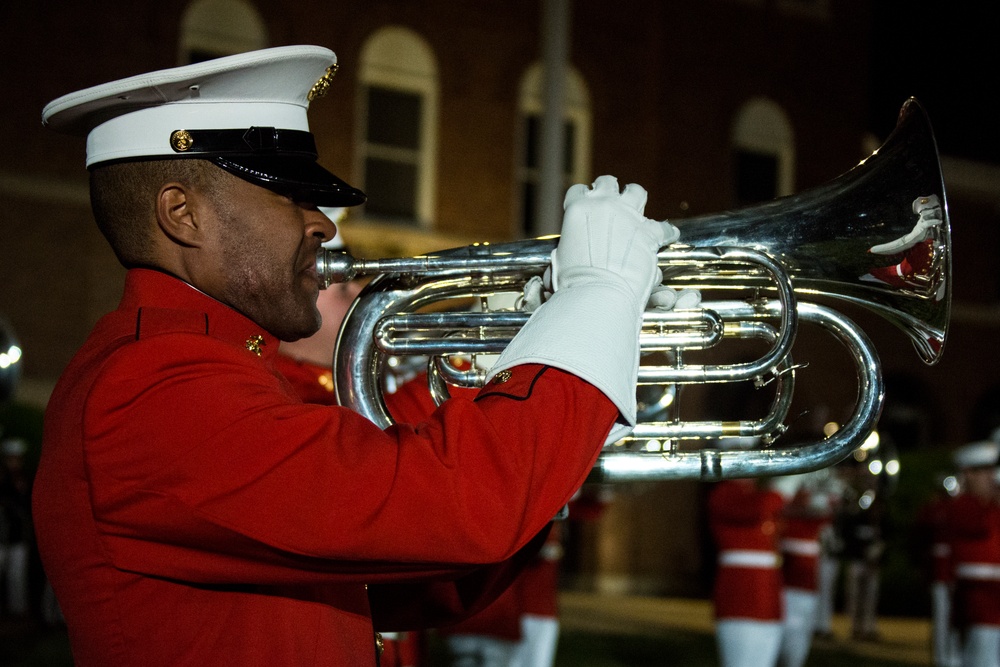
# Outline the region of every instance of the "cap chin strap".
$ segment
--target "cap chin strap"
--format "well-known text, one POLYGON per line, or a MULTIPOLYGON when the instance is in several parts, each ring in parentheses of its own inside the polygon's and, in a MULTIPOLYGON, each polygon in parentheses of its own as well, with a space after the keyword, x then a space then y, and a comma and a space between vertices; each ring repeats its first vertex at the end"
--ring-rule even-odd
POLYGON ((215 155, 238 154, 265 155, 269 154, 294 155, 315 160, 318 156, 313 135, 305 131, 253 126, 247 129, 204 129, 200 130, 178 129, 172 132, 170 138, 170 145, 175 153, 187 155, 194 154, 211 154, 215 155))

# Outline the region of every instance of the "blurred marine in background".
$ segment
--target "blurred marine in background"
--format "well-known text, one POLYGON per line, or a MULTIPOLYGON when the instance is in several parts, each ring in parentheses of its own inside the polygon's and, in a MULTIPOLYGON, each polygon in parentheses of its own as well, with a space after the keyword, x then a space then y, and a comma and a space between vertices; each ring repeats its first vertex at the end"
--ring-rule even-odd
POLYGON ((954 452, 954 462, 960 473, 961 493, 948 504, 947 530, 954 570, 955 585, 953 607, 953 618, 961 637, 962 649, 962 667, 1000 667, 1000 504, 998 500, 997 467, 1000 456, 1000 445, 991 439, 966 444, 954 452))

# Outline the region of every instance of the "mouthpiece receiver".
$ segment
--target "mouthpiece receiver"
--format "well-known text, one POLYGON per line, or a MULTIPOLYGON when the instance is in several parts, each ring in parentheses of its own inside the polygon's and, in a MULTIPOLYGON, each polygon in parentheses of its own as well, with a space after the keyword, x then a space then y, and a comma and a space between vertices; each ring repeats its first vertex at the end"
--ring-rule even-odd
POLYGON ((335 283, 344 283, 354 279, 359 274, 356 265, 358 261, 345 251, 332 250, 321 247, 317 253, 316 264, 316 270, 320 279, 320 288, 325 289, 335 283))

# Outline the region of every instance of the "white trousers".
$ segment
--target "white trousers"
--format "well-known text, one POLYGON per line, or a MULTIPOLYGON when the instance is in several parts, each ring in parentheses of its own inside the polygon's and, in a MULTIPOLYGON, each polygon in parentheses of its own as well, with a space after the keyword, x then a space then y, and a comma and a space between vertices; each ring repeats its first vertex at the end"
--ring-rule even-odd
POLYGON ((852 634, 855 637, 873 636, 877 631, 877 607, 879 592, 879 571, 878 567, 863 561, 856 560, 849 563, 846 572, 846 582, 845 610, 851 622, 852 634))
POLYGON ((832 621, 835 607, 836 585, 840 567, 840 562, 838 558, 826 555, 821 555, 819 565, 818 588, 818 599, 815 631, 822 633, 830 633, 832 629, 832 621))
POLYGON ((20 542, 0 547, 0 574, 6 587, 6 599, 0 603, 0 610, 15 616, 23 616, 27 614, 29 609, 28 572, 29 549, 27 543, 20 542))
POLYGON ((818 595, 814 592, 801 589, 784 588, 783 592, 784 612, 783 632, 779 660, 780 667, 802 667, 805 663, 810 651, 813 634, 816 624, 816 614, 818 606, 818 595))
POLYGON ((950 586, 943 582, 934 582, 931 587, 932 615, 932 638, 935 667, 960 667, 961 661, 961 652, 958 632, 951 626, 951 593, 950 586))
POLYGON ((972 625, 966 634, 962 654, 962 667, 1000 667, 1000 627, 988 625, 972 625))
POLYGON ((484 635, 452 635, 447 637, 446 642, 452 657, 452 667, 551 667, 554 663, 559 631, 559 619, 525 614, 520 618, 521 634, 521 641, 511 641, 484 635))
POLYGON ((518 645, 516 653, 511 663, 512 667, 550 667, 554 664, 559 632, 559 623, 557 618, 526 614, 521 617, 522 640, 518 645))
POLYGON ((452 660, 451 667, 509 667, 516 653, 518 643, 484 635, 449 635, 446 640, 452 660))
POLYGON ((766 621, 743 619, 725 619, 716 621, 715 627, 721 667, 772 667, 777 664, 782 637, 782 623, 778 621, 766 621))

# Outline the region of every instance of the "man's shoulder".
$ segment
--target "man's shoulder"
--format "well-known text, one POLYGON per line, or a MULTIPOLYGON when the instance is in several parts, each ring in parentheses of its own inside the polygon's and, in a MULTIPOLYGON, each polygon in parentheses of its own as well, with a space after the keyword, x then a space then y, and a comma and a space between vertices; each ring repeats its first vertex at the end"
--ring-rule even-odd
POLYGON ((209 331, 209 317, 206 312, 189 309, 168 308, 152 306, 145 306, 138 309, 135 320, 135 340, 143 340, 157 335, 185 333, 207 335, 209 331))
POLYGON ((208 313, 194 309, 145 306, 132 311, 120 310, 110 313, 100 320, 65 372, 62 380, 80 380, 89 385, 94 379, 117 373, 153 375, 156 369, 196 362, 200 359, 227 360, 257 365, 257 356, 245 346, 210 334, 211 321, 208 313))

